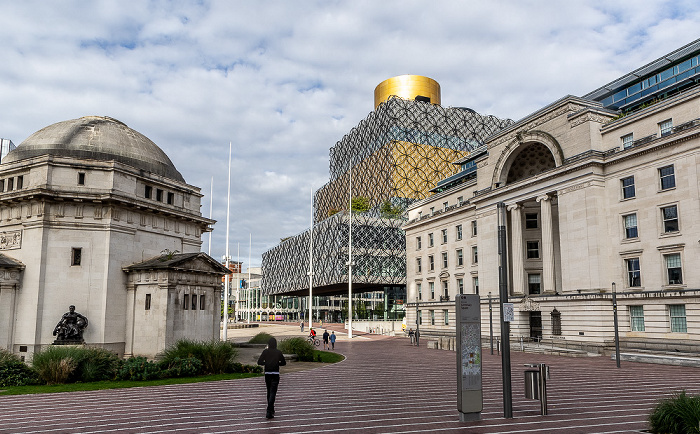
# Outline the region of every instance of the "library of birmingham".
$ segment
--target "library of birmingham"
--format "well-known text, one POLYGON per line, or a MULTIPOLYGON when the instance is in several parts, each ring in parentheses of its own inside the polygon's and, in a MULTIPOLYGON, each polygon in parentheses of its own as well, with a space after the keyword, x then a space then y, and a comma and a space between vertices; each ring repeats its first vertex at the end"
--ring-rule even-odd
POLYGON ((311 286, 320 319, 343 320, 347 315, 348 269, 352 274, 354 318, 405 320, 409 328, 418 325, 424 338, 447 338, 455 336, 454 295, 474 293, 481 295, 483 330, 488 331, 488 298, 498 299, 497 206, 505 204, 509 301, 515 304, 510 338, 581 345, 596 351, 611 347, 613 340, 613 291, 617 297, 622 347, 700 351, 700 268, 693 263, 700 254, 700 63, 699 39, 580 97, 568 95, 517 121, 481 115, 467 108, 440 106, 440 85, 424 76, 401 76, 384 81, 375 90, 375 109, 334 146, 330 153, 330 181, 314 194, 313 228, 286 240, 263 255, 262 291, 265 295, 304 296, 311 286))

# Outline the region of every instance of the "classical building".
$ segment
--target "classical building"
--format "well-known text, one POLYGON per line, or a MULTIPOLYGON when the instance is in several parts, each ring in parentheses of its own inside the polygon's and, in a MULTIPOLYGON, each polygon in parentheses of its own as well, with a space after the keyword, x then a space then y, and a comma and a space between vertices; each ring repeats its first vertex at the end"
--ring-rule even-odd
MULTIPOLYGON (((330 150, 330 181, 314 194, 313 229, 288 238, 262 255, 262 290, 265 295, 308 295, 310 268, 313 274, 313 294, 326 296, 347 294, 349 236, 351 221, 348 211, 352 197, 354 211, 352 216, 353 288, 358 293, 377 292, 368 300, 358 299, 360 303, 382 308, 367 315, 402 320, 406 281, 405 258, 405 239, 401 226, 405 220, 405 209, 411 203, 429 196, 431 187, 439 180, 459 172, 451 162, 465 155, 486 137, 509 125, 512 121, 481 115, 467 108, 440 107, 440 88, 437 82, 427 77, 407 75, 387 79, 375 88, 375 109, 330 150)), ((340 319, 342 309, 340 300, 319 300, 323 313, 318 317, 334 320, 340 319)))
POLYGON ((211 339, 219 337, 221 277, 227 270, 200 250, 202 232, 211 230, 213 222, 200 214, 200 189, 186 182, 163 151, 145 136, 112 118, 89 116, 50 125, 33 134, 3 158, 0 171, 0 346, 25 357, 54 341, 53 329, 70 304, 90 320, 83 337, 87 344, 107 348, 121 355, 153 356, 180 338, 211 339))
POLYGON ((435 195, 409 206, 409 221, 403 226, 407 238, 408 324, 419 326, 423 336, 455 336, 454 295, 474 292, 482 297, 483 334, 489 333, 488 298, 494 299, 494 328, 498 334, 498 281, 497 207, 500 202, 506 206, 507 257, 509 298, 516 310, 510 333, 513 340, 543 340, 555 345, 609 349, 614 340, 612 291, 616 291, 622 347, 692 351, 700 350, 700 269, 695 266, 700 250, 699 156, 700 152, 700 39, 626 75, 583 97, 566 96, 488 137, 471 155, 455 160, 462 172, 436 186, 435 195))

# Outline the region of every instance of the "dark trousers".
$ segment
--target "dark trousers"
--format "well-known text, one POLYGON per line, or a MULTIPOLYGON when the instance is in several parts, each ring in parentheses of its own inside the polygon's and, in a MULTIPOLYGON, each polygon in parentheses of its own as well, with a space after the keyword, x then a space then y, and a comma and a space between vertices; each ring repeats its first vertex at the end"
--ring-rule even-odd
POLYGON ((278 388, 280 378, 280 374, 265 374, 265 380, 267 392, 267 415, 271 415, 275 412, 274 407, 275 399, 278 388))

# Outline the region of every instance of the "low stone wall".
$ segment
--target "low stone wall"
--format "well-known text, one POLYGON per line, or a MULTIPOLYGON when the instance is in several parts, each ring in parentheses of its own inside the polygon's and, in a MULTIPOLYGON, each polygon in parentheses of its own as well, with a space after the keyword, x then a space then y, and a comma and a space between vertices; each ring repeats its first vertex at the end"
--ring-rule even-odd
MULTIPOLYGON (((365 320, 353 320, 352 322, 353 330, 369 333, 393 336, 397 336, 408 335, 402 331, 402 321, 365 320)), ((349 328, 347 320, 345 323, 345 329, 349 328)))

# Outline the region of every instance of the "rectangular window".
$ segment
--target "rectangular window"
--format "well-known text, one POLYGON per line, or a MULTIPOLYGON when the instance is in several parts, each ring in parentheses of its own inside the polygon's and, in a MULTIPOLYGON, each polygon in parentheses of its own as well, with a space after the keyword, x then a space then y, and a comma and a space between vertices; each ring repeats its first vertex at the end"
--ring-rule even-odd
POLYGON ((527 241, 526 243, 527 257, 529 259, 538 259, 539 257, 539 241, 527 241))
POLYGON ((448 266, 448 256, 447 252, 442 252, 442 268, 447 268, 448 266))
POLYGON ((16 189, 19 190, 23 188, 23 176, 18 176, 17 179, 16 185, 16 189))
POLYGON ((623 216, 625 231, 625 238, 627 239, 638 238, 637 218, 636 214, 631 214, 629 215, 623 216))
POLYGON ((7 181, 7 191, 11 191, 14 190, 14 178, 8 178, 7 181))
POLYGON ((429 271, 434 271, 434 257, 433 255, 429 255, 429 271))
POLYGON ((417 258, 416 261, 416 267, 417 273, 421 273, 422 271, 422 263, 421 258, 417 258))
POLYGON ((471 236, 473 237, 477 236, 477 221, 475 220, 473 221, 471 221, 471 236))
POLYGON ((474 264, 478 264, 478 250, 477 246, 473 246, 472 249, 472 263, 474 264))
POLYGON ((156 200, 160 202, 164 201, 163 200, 163 190, 161 189, 156 189, 156 200))
POLYGON ((4 192, 5 190, 5 180, 0 180, 0 192, 4 192))
POLYGON ((456 240, 462 240, 462 226, 461 224, 456 226, 456 240))
POLYGON ((419 310, 418 313, 418 319, 417 321, 419 325, 422 325, 422 311, 419 310))
POLYGON ((631 331, 641 332, 645 331, 644 318, 643 306, 629 306, 631 331))
POLYGON ((459 294, 463 294, 464 288, 463 279, 458 277, 457 282, 459 294))
POLYGON ((168 192, 167 195, 167 204, 168 204, 172 205, 174 202, 174 193, 170 192, 168 192))
POLYGON ((660 180, 661 190, 665 190, 675 188, 676 185, 675 182, 674 165, 669 165, 671 166, 666 166, 659 169, 659 174, 660 180))
POLYGON ((434 214, 434 207, 430 207, 430 216, 433 216, 434 214))
POLYGON ((478 295, 479 293, 479 281, 478 277, 473 277, 472 280, 474 293, 478 295))
POLYGON ((150 310, 151 308, 151 294, 146 294, 145 297, 145 310, 150 310))
POLYGON ((152 197, 152 187, 147 185, 146 185, 144 189, 144 197, 147 199, 151 199, 152 197))
POLYGON ((188 311, 189 307, 190 298, 189 300, 189 294, 184 294, 183 301, 183 309, 188 311))
POLYGON ((629 199, 635 197, 635 189, 634 176, 629 176, 631 177, 621 178, 622 190, 622 195, 623 199, 629 199))
POLYGON ((538 214, 536 213, 526 213, 525 216, 525 228, 528 229, 537 229, 538 227, 538 214))
POLYGON ((77 181, 78 185, 85 185, 85 173, 81 172, 79 172, 78 175, 78 179, 77 181))
POLYGON ((663 224, 664 233, 679 232, 679 225, 677 208, 674 204, 673 206, 665 207, 661 208, 663 224))
POLYGON ((448 206, 448 202, 444 202, 443 205, 443 210, 446 211, 447 211, 448 206))
POLYGON ((443 312, 444 321, 444 325, 449 325, 449 311, 446 309, 444 309, 443 312))
POLYGON ((203 293, 201 296, 200 294, 199 300, 200 306, 200 310, 205 310, 205 296, 203 293))
POLYGON ((541 290, 541 275, 539 274, 528 274, 528 290, 529 294, 540 294, 541 290))
POLYGON ((429 233, 428 236, 429 245, 428 243, 429 248, 434 246, 434 238, 433 233, 429 233))
POLYGON ((443 290, 443 296, 446 300, 449 295, 448 281, 444 281, 442 282, 443 290))
POLYGON ((552 335, 559 336, 562 334, 561 325, 561 314, 556 308, 550 314, 551 318, 552 328, 552 335))
POLYGON ((430 310, 430 325, 435 325, 435 312, 434 310, 430 310))
POLYGON ((442 244, 443 244, 447 243, 448 239, 447 234, 447 229, 442 229, 441 234, 442 232, 442 244))
POLYGON ((71 251, 71 266, 81 266, 82 249, 83 248, 72 248, 71 251))
POLYGON ((192 310, 196 310, 197 308, 197 296, 196 294, 192 294, 191 297, 192 306, 192 310))
POLYGON ((457 199, 459 205, 461 206, 463 203, 463 197, 461 196, 460 195, 457 199))
POLYGON ((416 285, 417 291, 417 296, 418 300, 422 300, 422 285, 421 283, 417 283, 416 285))
POLYGON ((420 237, 416 237, 416 242, 417 250, 420 250, 422 247, 421 237, 419 236, 420 237))
POLYGON ((456 250, 457 266, 463 266, 463 251, 462 249, 458 249, 456 250))
POLYGON ((669 312, 670 318, 671 332, 680 333, 687 333, 687 327, 686 312, 685 305, 669 305, 669 312))
POLYGON ((673 254, 665 255, 664 257, 667 271, 668 281, 669 285, 678 285, 683 283, 682 276, 681 257, 680 253, 675 253, 673 254))
POLYGON ((429 282, 430 298, 430 299, 434 299, 435 297, 435 293, 434 282, 429 282))
POLYGON ((672 132, 673 124, 671 119, 662 122, 658 124, 659 128, 660 134, 662 137, 671 133, 672 132))
POLYGON ((639 258, 630 258, 625 260, 626 264, 628 279, 628 287, 641 287, 641 281, 640 262, 639 258))
POLYGON ((623 149, 627 149, 633 145, 633 134, 631 133, 621 137, 622 147, 623 149))

